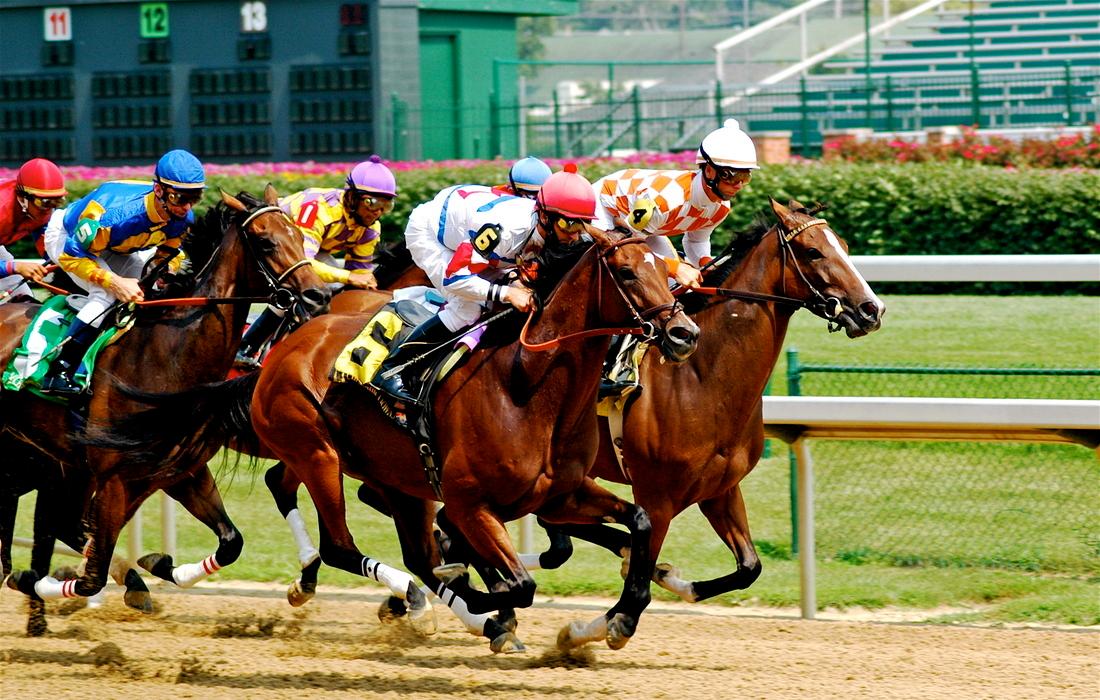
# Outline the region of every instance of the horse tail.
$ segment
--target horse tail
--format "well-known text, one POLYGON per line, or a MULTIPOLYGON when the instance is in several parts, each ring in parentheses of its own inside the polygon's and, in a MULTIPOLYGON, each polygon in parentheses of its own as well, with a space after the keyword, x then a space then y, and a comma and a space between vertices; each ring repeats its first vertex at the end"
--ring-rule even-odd
POLYGON ((176 393, 151 393, 124 386, 118 387, 123 394, 150 407, 113 422, 92 424, 73 440, 86 446, 112 451, 121 456, 117 468, 139 465, 157 465, 155 474, 164 474, 175 470, 177 465, 185 469, 204 454, 233 442, 243 451, 256 454, 260 442, 252 429, 250 412, 251 402, 260 372, 252 372, 230 380, 201 385, 176 393))

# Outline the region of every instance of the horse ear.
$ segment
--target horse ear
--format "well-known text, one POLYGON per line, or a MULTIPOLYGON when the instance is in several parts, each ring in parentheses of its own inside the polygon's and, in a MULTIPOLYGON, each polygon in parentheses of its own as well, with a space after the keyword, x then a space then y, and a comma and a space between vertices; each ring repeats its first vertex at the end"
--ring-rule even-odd
POLYGON ((781 221, 785 221, 789 219, 791 215, 790 209, 777 201, 773 198, 769 197, 770 204, 772 209, 775 214, 781 221))
POLYGON ((790 199, 788 205, 791 210, 804 210, 805 206, 796 200, 794 199, 790 199))
POLYGON ((221 198, 222 202, 228 206, 239 211, 246 211, 247 207, 238 199, 229 194, 223 190, 220 190, 221 198))
POLYGON ((278 206, 278 195, 274 186, 270 183, 268 183, 265 188, 264 193, 264 198, 266 203, 273 206, 278 206))

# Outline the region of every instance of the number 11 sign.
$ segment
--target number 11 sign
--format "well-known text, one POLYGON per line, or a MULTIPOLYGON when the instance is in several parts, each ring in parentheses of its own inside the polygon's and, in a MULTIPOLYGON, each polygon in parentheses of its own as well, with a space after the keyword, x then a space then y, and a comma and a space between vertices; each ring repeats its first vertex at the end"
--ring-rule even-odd
POLYGON ((72 37, 71 8, 67 7, 48 7, 43 9, 44 17, 44 41, 70 41, 72 37))

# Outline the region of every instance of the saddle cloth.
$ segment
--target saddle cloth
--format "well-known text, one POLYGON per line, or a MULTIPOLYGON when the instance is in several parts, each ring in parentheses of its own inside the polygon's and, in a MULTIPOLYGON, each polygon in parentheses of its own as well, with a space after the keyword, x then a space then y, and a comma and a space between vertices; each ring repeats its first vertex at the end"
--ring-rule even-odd
MULTIPOLYGON (((86 298, 75 299, 71 297, 54 296, 45 301, 25 332, 21 343, 0 380, 0 386, 9 391, 18 391, 25 388, 48 399, 61 400, 56 395, 40 393, 39 388, 51 364, 58 354, 58 346, 65 337, 69 326, 76 315, 73 305, 79 306, 86 298)), ((90 346, 74 376, 74 381, 83 388, 87 386, 94 371, 95 358, 103 347, 117 339, 129 328, 129 324, 122 328, 110 324, 90 346)))

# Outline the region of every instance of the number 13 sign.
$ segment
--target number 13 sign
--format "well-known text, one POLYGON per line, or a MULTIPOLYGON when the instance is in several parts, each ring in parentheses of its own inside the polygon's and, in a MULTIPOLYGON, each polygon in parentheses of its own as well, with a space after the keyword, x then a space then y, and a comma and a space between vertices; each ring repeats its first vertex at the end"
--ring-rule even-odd
POLYGON ((48 7, 43 9, 44 17, 44 41, 70 41, 72 37, 71 8, 67 7, 48 7))

